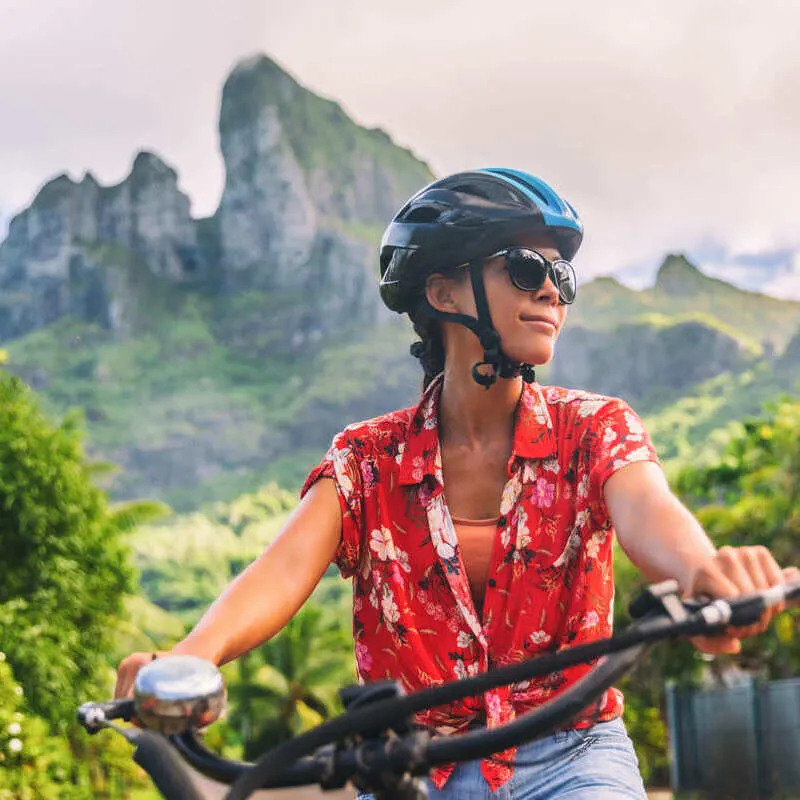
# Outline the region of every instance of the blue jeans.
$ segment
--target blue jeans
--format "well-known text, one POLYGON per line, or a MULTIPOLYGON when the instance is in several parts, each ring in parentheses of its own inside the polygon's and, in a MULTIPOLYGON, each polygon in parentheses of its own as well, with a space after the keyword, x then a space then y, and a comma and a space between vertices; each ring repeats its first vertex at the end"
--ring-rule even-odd
MULTIPOLYGON (((562 800, 646 800, 646 795, 632 743, 621 719, 608 722, 599 723, 590 729, 559 732, 519 747, 512 779, 493 793, 481 774, 479 761, 466 762, 458 765, 441 791, 428 783, 429 800, 562 800)), ((359 795, 359 800, 373 800, 372 795, 359 795)))

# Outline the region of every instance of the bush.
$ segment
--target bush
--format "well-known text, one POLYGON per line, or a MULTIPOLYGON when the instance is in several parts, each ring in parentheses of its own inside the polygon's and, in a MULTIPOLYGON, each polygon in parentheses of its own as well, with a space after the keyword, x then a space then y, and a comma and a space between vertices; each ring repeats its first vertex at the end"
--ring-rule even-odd
POLYGON ((75 418, 54 427, 42 414, 31 391, 17 379, 0 372, 0 544, 4 556, 0 560, 0 624, 3 646, 21 682, 27 687, 29 708, 45 719, 55 722, 73 719, 78 701, 95 690, 108 658, 114 620, 121 615, 123 596, 135 588, 128 550, 108 508, 105 494, 94 486, 84 457, 75 418))

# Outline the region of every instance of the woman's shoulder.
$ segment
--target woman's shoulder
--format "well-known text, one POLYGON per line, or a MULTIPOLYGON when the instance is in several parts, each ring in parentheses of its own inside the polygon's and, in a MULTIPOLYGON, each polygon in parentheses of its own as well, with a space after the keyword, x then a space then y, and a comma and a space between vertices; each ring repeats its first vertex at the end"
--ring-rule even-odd
POLYGON ((542 385, 541 389, 544 400, 548 406, 559 406, 584 412, 581 416, 586 416, 608 405, 617 406, 622 405, 627 406, 626 402, 620 398, 613 396, 600 394, 578 389, 574 389, 551 385, 542 385))
POLYGON ((620 420, 638 420, 638 416, 628 403, 621 398, 577 389, 570 389, 558 386, 541 386, 542 394, 552 420, 557 428, 591 428, 608 423, 615 424, 620 420))
POLYGON ((413 407, 394 411, 375 417, 350 424, 333 439, 340 447, 346 446, 365 455, 379 450, 384 453, 387 441, 404 441, 415 411, 413 407))

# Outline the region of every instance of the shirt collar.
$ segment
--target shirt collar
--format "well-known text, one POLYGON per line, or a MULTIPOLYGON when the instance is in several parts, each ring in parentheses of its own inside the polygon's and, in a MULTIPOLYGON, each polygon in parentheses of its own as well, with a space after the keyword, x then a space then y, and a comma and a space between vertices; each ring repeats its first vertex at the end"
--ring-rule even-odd
MULTIPOLYGON (((443 374, 434 379, 424 393, 412 416, 400 464, 399 481, 401 485, 420 484, 427 476, 431 476, 441 483, 441 464, 438 433, 438 410, 443 382, 443 374)), ((539 384, 523 384, 523 391, 517 407, 513 446, 507 469, 510 475, 517 459, 542 459, 557 454, 551 417, 539 384)))

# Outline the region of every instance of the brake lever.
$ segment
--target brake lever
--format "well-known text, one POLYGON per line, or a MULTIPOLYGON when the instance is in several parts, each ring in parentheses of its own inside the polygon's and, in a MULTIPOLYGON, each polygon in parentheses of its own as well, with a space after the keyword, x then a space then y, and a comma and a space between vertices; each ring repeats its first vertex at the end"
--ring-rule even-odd
POLYGON ((666 613, 674 623, 679 623, 685 621, 689 615, 686 607, 680 595, 680 587, 677 580, 671 579, 649 586, 630 603, 629 612, 634 621, 640 619, 655 612, 666 613))
POLYGON ((135 714, 134 699, 120 699, 103 702, 88 702, 81 705, 77 712, 78 721, 90 734, 94 734, 103 728, 105 723, 111 720, 118 719, 129 722, 135 714))

